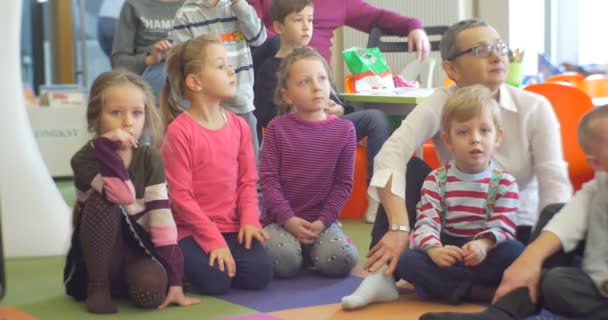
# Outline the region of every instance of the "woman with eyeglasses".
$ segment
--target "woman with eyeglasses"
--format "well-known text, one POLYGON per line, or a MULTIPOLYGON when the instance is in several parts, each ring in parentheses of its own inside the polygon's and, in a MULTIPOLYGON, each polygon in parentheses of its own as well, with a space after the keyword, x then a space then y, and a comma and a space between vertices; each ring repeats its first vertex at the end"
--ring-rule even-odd
POLYGON ((520 191, 520 203, 517 218, 517 238, 525 244, 529 240, 531 232, 539 217, 538 211, 551 204, 563 203, 571 197, 572 189, 563 155, 558 120, 549 102, 543 97, 505 84, 509 49, 495 29, 483 21, 471 18, 452 25, 443 36, 440 46, 443 70, 457 85, 438 89, 415 108, 386 142, 375 159, 374 173, 369 188, 370 196, 380 200, 382 204, 374 225, 368 259, 363 268, 371 272, 354 294, 361 301, 360 306, 375 302, 386 301, 386 297, 395 297, 394 279, 400 279, 403 272, 399 268, 400 257, 409 246, 409 235, 416 218, 416 206, 420 198, 420 189, 425 178, 431 170, 423 161, 411 155, 424 143, 431 138, 442 164, 450 160, 450 153, 440 138, 440 116, 445 102, 458 88, 478 84, 488 87, 499 105, 505 135, 501 146, 496 150, 493 158, 498 168, 507 171, 515 177, 520 191))

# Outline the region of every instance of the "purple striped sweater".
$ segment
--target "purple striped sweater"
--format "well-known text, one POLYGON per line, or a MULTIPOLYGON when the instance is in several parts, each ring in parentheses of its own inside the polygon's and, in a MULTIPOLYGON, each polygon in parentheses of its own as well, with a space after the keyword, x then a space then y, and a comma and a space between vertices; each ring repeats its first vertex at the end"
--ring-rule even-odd
POLYGON ((311 222, 319 219, 326 227, 336 221, 339 213, 350 194, 353 182, 354 162, 356 139, 354 127, 349 121, 330 116, 326 120, 314 122, 301 120, 293 114, 273 118, 266 129, 261 153, 260 180, 264 198, 264 209, 261 222, 265 225, 272 223, 283 224, 292 217, 296 216, 311 222))

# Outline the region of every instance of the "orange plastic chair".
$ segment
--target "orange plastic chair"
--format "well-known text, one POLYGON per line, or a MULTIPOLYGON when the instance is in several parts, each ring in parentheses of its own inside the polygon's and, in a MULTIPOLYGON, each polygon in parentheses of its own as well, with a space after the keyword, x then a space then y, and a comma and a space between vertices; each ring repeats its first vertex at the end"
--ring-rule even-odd
POLYGON ((361 219, 364 215, 368 205, 367 192, 367 177, 368 173, 367 166, 367 149, 365 145, 359 143, 357 145, 355 157, 355 168, 353 186, 350 197, 347 200, 339 215, 340 218, 361 219))
POLYGON ((452 79, 446 76, 444 80, 444 87, 448 87, 457 84, 452 79))
POLYGON ((604 97, 608 97, 608 77, 601 75, 591 75, 584 79, 582 83, 582 90, 588 94, 591 98, 604 97))
POLYGON ((440 162, 436 151, 434 145, 430 140, 423 145, 423 159, 431 169, 436 169, 440 167, 440 162))
POLYGON ((351 74, 349 74, 345 76, 344 81, 345 93, 356 93, 355 84, 355 77, 351 74))
POLYGON ((582 84, 585 79, 584 75, 581 74, 576 72, 568 72, 560 74, 559 74, 548 77, 545 81, 548 82, 563 82, 568 83, 577 88, 582 89, 582 84))
POLYGON ((593 170, 587 165, 584 154, 577 141, 577 129, 578 123, 582 117, 586 112, 594 107, 591 98, 581 90, 572 86, 564 85, 556 83, 546 82, 545 83, 535 84, 528 86, 524 89, 544 96, 550 101, 557 116, 560 122, 564 157, 568 165, 569 176, 575 190, 579 190, 583 183, 592 179, 594 174, 593 170))

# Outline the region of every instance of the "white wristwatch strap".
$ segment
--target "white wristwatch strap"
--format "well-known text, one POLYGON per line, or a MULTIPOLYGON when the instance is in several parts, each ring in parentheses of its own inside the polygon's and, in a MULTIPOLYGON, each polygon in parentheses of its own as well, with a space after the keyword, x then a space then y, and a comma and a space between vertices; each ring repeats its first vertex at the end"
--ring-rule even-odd
POLYGON ((390 224, 389 227, 389 231, 397 231, 408 232, 408 234, 411 230, 410 227, 406 225, 394 224, 390 224))

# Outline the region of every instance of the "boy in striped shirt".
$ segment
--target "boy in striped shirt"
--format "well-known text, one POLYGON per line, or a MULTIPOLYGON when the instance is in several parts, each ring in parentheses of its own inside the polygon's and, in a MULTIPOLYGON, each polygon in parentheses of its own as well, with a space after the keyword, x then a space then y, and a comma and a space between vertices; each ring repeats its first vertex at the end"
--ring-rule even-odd
POLYGON ((250 128, 254 150, 257 159, 259 148, 257 132, 257 120, 253 112, 255 108, 253 103, 254 99, 253 92, 254 77, 252 56, 250 46, 260 46, 266 39, 266 30, 255 10, 246 0, 187 0, 181 8, 177 11, 174 22, 174 29, 171 35, 175 45, 206 34, 218 34, 228 52, 230 66, 234 69, 237 81, 237 92, 235 98, 224 101, 222 106, 245 120, 250 128))
POLYGON ((498 105, 487 88, 478 85, 459 89, 446 103, 441 115, 441 136, 454 158, 443 167, 432 171, 424 182, 417 208, 417 218, 413 233, 415 248, 404 253, 395 272, 399 277, 415 285, 417 293, 423 298, 434 297, 455 304, 465 299, 477 297, 478 288, 493 288, 499 284, 503 271, 523 252, 524 246, 515 239, 516 225, 516 215, 518 211, 518 189, 515 179, 509 174, 496 168, 492 158, 494 149, 500 146, 503 134, 499 119, 498 105))

